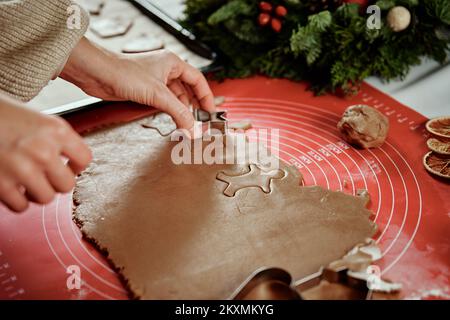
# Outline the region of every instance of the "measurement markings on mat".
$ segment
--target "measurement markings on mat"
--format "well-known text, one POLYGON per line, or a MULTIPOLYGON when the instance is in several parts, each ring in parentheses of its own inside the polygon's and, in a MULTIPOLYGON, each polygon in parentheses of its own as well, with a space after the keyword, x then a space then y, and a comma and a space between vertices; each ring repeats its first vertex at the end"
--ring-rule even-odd
POLYGON ((408 125, 410 130, 412 131, 417 130, 420 126, 421 125, 412 120, 408 122, 409 118, 406 116, 401 115, 403 114, 396 114, 396 110, 394 110, 382 103, 375 99, 367 93, 363 93, 362 95, 362 99, 364 103, 367 103, 377 109, 380 109, 380 111, 389 117, 391 121, 396 121, 401 124, 405 124, 408 125), (396 116, 394 117, 390 117, 394 115, 396 116))
POLYGON ((25 293, 24 289, 19 287, 17 282, 18 278, 12 271, 10 263, 6 259, 4 253, 0 250, 0 292, 1 292, 0 296, 7 299, 16 299, 25 293))
POLYGON ((293 157, 288 161, 298 168, 302 168, 305 166, 311 165, 315 162, 322 162, 325 158, 329 158, 340 155, 346 150, 350 148, 349 145, 342 141, 339 141, 335 143, 330 143, 316 149, 312 148, 313 150, 308 151, 303 155, 299 155, 297 159, 293 157))

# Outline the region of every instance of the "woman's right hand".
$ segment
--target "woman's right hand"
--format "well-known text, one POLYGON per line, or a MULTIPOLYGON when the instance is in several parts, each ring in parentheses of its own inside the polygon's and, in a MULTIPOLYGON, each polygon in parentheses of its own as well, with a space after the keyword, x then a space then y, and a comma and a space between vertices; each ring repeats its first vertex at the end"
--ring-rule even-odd
POLYGON ((62 193, 69 192, 75 186, 75 177, 88 165, 92 158, 91 152, 80 136, 76 133, 68 123, 61 118, 44 115, 28 109, 19 102, 0 94, 0 201, 13 211, 18 212, 24 211, 28 206, 30 201, 42 204, 46 204, 52 201, 56 193, 62 193))

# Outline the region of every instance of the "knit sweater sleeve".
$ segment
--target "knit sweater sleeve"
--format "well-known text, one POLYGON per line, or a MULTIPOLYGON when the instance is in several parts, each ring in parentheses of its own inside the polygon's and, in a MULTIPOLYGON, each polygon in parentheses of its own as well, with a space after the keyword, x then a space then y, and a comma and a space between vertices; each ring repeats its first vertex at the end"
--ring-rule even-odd
POLYGON ((43 87, 47 85, 50 80, 54 78, 67 60, 71 52, 86 31, 88 24, 88 14, 69 0, 0 0, 0 90, 11 96, 24 101, 28 101, 38 94, 43 87))

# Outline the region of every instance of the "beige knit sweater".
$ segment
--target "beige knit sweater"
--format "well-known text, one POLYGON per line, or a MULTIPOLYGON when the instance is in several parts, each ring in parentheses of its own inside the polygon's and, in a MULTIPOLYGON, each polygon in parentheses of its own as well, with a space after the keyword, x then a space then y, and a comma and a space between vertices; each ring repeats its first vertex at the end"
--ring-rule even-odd
POLYGON ((88 24, 88 14, 79 8, 70 7, 74 5, 70 0, 0 0, 0 91, 23 101, 27 101, 36 96, 49 81, 57 75, 68 58, 72 50, 86 31, 88 24), (70 14, 82 13, 75 17, 70 14), (77 21, 82 22, 77 25, 77 21))

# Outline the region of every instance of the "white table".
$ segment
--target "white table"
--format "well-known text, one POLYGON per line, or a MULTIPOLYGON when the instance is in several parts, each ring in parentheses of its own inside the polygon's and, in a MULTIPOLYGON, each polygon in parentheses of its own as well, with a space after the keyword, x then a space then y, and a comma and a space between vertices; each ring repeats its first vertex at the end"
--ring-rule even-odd
POLYGON ((450 63, 442 66, 433 61, 422 59, 422 64, 413 68, 404 81, 393 81, 389 83, 382 83, 379 78, 371 77, 366 81, 385 93, 429 118, 446 115, 450 115, 450 63))

